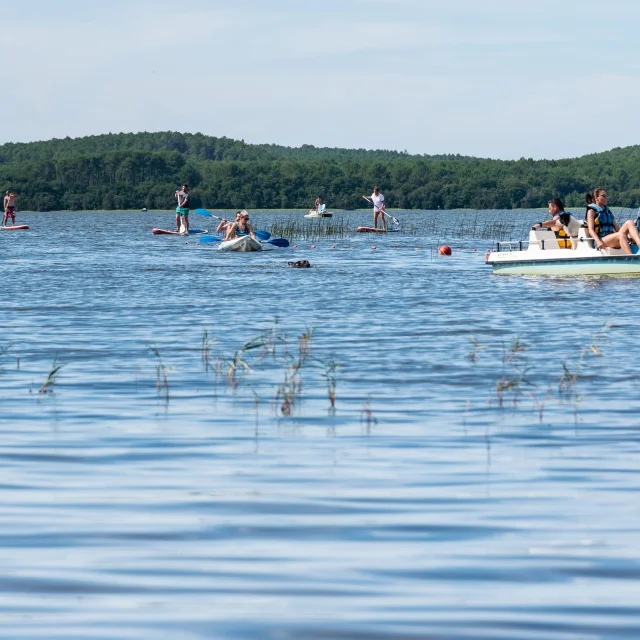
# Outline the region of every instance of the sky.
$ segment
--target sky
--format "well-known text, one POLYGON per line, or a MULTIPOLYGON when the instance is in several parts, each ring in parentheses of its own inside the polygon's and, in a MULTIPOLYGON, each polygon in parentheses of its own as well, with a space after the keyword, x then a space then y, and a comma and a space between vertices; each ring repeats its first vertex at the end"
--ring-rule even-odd
POLYGON ((542 0, 522 2, 513 0, 187 0, 0 0, 2 35, 0 54, 0 144, 107 133, 173 130, 242 139, 247 142, 397 150, 429 154, 451 153, 507 159, 572 157, 640 143, 640 39, 637 32, 640 16, 639 0, 542 0))

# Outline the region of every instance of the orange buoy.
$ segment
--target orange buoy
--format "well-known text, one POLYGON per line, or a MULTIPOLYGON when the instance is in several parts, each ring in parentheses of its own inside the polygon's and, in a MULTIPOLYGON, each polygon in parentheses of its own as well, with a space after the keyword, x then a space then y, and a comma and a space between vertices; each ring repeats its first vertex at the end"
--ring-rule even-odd
POLYGON ((451 247, 447 245, 444 245, 438 248, 439 254, 439 255, 444 256, 451 256, 452 252, 451 247))

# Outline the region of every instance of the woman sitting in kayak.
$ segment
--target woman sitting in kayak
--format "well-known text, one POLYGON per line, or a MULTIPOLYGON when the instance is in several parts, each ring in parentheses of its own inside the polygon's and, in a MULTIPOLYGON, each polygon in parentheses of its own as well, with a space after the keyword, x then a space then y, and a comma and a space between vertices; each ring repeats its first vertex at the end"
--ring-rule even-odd
POLYGON ((596 248, 601 250, 608 247, 621 249, 627 254, 633 254, 629 242, 629 237, 640 247, 640 234, 635 224, 629 220, 620 227, 615 221, 614 216, 608 206, 608 195, 604 189, 595 189, 593 194, 589 193, 585 195, 587 206, 586 214, 588 231, 595 243, 596 248))
MULTIPOLYGON (((226 234, 234 223, 223 218, 217 228, 215 233, 220 233, 224 231, 226 234)), ((235 217, 235 224, 239 221, 243 211, 237 211, 235 217)))
POLYGON ((250 235, 252 238, 257 239, 253 229, 249 222, 249 214, 245 211, 241 211, 239 218, 229 229, 225 238, 225 241, 231 240, 235 238, 250 235))

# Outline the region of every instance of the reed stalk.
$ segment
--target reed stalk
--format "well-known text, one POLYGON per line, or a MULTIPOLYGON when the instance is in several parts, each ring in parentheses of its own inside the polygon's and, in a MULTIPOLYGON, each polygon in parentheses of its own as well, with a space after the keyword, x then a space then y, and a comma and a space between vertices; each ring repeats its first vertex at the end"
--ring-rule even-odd
POLYGON ((56 386, 58 379, 58 375, 61 369, 65 366, 63 363, 59 363, 57 353, 53 361, 51 368, 45 380, 40 388, 38 392, 39 394, 52 393, 53 391, 52 387, 56 386))

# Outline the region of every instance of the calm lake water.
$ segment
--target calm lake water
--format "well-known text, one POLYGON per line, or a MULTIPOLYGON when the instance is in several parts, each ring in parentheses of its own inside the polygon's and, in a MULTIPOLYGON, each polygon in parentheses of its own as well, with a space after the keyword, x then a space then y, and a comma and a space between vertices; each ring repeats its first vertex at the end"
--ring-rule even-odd
MULTIPOLYGON (((173 225, 172 214, 17 214, 32 231, 0 234, 5 270, 0 309, 3 330, 1 368, 0 638, 301 638, 576 639, 640 637, 640 415, 638 329, 640 282, 629 278, 572 279, 495 277, 483 261, 490 239, 394 234, 297 243, 299 248, 252 254, 220 254, 190 238, 151 236, 151 227, 173 225), (56 357, 61 367, 51 393, 38 394, 56 357), (436 258, 433 248, 443 239, 454 248, 452 258, 436 258), (313 269, 287 269, 286 262, 307 258, 313 269), (259 348, 237 351, 260 335, 259 348), (329 399, 335 382, 335 410, 329 399)), ((454 226, 469 217, 509 220, 522 231, 542 214, 525 212, 394 212, 417 228, 437 216, 454 226)), ((259 229, 290 213, 257 213, 251 217, 259 229)), ((370 224, 372 213, 348 213, 349 224, 370 224)), ((192 225, 214 227, 194 215, 192 225)))

